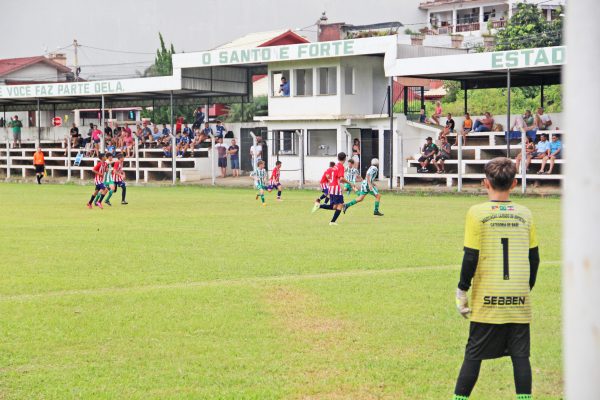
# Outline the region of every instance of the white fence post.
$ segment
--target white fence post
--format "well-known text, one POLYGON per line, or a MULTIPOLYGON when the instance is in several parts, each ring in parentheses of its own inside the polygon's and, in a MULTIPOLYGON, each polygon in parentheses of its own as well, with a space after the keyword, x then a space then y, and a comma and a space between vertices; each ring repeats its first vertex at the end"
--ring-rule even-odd
POLYGON ((216 178, 215 157, 215 136, 211 132, 210 136, 211 140, 211 151, 210 155, 211 165, 211 178, 213 187, 216 183, 216 178))
POLYGON ((251 131, 249 132, 253 140, 251 154, 252 152, 252 170, 254 171, 256 168, 256 157, 254 153, 254 149, 252 149, 256 146, 257 142, 257 139, 255 134, 251 131))
POLYGON ((175 185, 176 183, 176 159, 177 161, 176 154, 176 139, 175 135, 171 134, 171 141, 172 171, 172 184, 175 185))
POLYGON ((404 151, 403 138, 400 134, 398 137, 399 160, 398 164, 399 166, 400 186, 400 190, 403 190, 405 185, 404 166, 405 168, 406 163, 404 159, 404 151))
POLYGON ((526 140, 527 136, 525 130, 521 127, 521 163, 520 168, 522 181, 521 179, 522 185, 521 190, 524 195, 526 192, 527 180, 526 161, 527 157, 526 152, 526 140))
POLYGON ((135 160, 135 165, 136 163, 135 172, 135 178, 136 184, 139 183, 139 177, 140 173, 139 166, 139 139, 136 134, 135 136, 134 134, 134 140, 135 160))
POLYGON ((11 167, 10 148, 10 139, 7 135, 6 145, 7 159, 7 179, 11 177, 11 167))
POLYGON ((71 179, 71 138, 70 136, 66 138, 67 142, 67 150, 66 148, 67 154, 67 181, 70 181, 71 179))
POLYGON ((462 144, 463 138, 461 134, 457 135, 458 142, 457 163, 458 167, 457 174, 458 172, 457 185, 457 191, 460 192, 462 191, 462 171, 463 167, 462 158, 462 144))
POLYGON ((299 142, 300 168, 300 180, 299 185, 300 189, 304 189, 305 179, 304 155, 304 138, 303 131, 297 130, 296 131, 297 135, 298 133, 299 138, 299 142))

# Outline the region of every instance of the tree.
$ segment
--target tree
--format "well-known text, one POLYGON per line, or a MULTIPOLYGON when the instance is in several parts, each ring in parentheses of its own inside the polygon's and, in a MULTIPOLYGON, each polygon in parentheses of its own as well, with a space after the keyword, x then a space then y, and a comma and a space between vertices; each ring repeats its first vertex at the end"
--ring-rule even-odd
POLYGON ((228 122, 244 122, 253 121, 254 117, 267 115, 267 104, 268 106, 267 96, 258 96, 253 98, 252 102, 241 104, 242 103, 231 104, 229 107, 228 114, 226 120, 228 122))
MULTIPOLYGON (((496 36, 496 45, 495 50, 499 51, 552 46, 557 46, 562 44, 562 40, 563 22, 561 17, 557 18, 552 21, 547 21, 536 4, 523 3, 519 3, 515 12, 508 22, 506 28, 499 30, 496 36)), ((562 14, 562 8, 557 11, 562 14)))
POLYGON ((159 32, 160 47, 157 50, 155 59, 154 64, 147 68, 144 73, 144 76, 168 76, 172 75, 173 68, 172 65, 172 56, 175 52, 172 42, 169 49, 167 49, 163 38, 161 33, 159 32))
POLYGON ((455 102, 457 99, 457 94, 458 92, 461 88, 461 84, 459 81, 445 80, 443 86, 446 91, 445 100, 445 101, 450 102, 455 102))

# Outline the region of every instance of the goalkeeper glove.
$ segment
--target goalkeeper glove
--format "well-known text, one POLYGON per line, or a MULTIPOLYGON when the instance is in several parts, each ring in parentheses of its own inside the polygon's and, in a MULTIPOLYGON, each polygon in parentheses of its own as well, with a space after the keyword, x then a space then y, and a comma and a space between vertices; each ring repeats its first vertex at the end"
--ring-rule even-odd
POLYGON ((471 311, 471 310, 468 306, 468 299, 467 292, 457 288, 456 293, 456 306, 459 313, 466 319, 468 319, 470 315, 471 311))

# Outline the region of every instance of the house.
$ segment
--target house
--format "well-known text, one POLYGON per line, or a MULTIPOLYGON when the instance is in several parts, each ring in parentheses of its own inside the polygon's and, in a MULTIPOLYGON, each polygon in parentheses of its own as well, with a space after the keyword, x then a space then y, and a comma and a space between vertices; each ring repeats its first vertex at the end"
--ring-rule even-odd
POLYGON ((0 60, 0 84, 10 85, 34 83, 41 83, 62 82, 72 80, 74 76, 70 68, 66 66, 66 55, 62 53, 58 53, 47 56, 38 56, 17 58, 5 59, 0 60))
MULTIPOLYGON (((515 0, 429 0, 421 3, 418 8, 427 12, 428 27, 431 33, 438 34, 466 34, 480 36, 488 31, 504 28, 511 17, 519 1, 515 0)), ((544 13, 547 19, 551 20, 558 17, 558 10, 565 5, 565 0, 533 0, 529 3, 535 3, 544 13)))

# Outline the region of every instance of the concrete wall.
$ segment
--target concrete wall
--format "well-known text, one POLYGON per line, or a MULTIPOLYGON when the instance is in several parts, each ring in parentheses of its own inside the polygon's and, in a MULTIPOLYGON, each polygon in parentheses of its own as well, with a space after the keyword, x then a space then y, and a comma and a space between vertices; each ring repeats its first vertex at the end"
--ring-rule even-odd
POLYGON ((42 81, 55 81, 61 77, 57 69, 51 66, 41 62, 3 76, 3 79, 10 80, 42 81))

